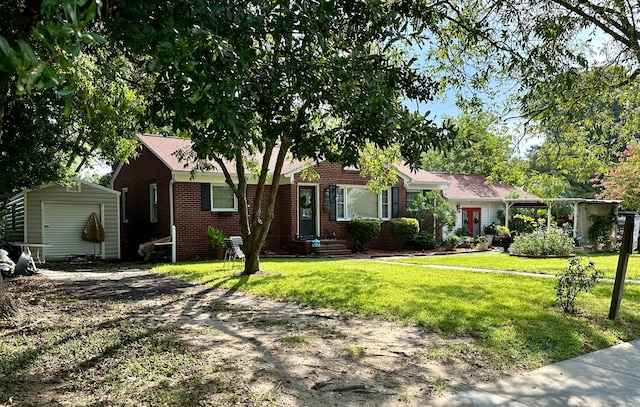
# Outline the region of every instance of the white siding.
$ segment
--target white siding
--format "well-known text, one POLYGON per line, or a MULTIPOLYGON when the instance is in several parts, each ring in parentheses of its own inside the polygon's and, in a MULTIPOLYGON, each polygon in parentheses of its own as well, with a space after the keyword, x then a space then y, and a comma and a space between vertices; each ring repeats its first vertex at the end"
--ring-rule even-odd
POLYGON ((46 259, 63 259, 70 254, 83 255, 102 255, 102 243, 95 244, 82 240, 82 233, 89 218, 92 213, 96 213, 101 220, 102 205, 98 203, 55 203, 43 202, 43 217, 44 221, 43 230, 43 243, 52 245, 43 249, 44 254, 46 259))

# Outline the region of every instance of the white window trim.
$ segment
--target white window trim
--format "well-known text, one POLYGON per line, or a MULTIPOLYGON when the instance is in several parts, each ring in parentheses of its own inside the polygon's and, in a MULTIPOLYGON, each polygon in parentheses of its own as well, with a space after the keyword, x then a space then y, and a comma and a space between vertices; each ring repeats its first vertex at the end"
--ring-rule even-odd
MULTIPOLYGON (((387 211, 386 216, 378 216, 377 218, 373 218, 369 217, 368 219, 378 219, 382 221, 387 221, 391 219, 392 205, 392 199, 391 188, 389 187, 383 191, 386 191, 388 199, 387 202, 387 211)), ((336 185, 337 189, 353 188, 366 189, 366 186, 362 185, 336 185)), ((378 210, 378 214, 382 214, 382 193, 376 194, 377 198, 378 210)), ((337 213, 338 211, 337 206, 338 204, 336 199, 336 216, 337 221, 349 221, 353 218, 347 217, 339 217, 337 213)), ((344 204, 344 213, 347 214, 348 212, 348 205, 346 201, 342 204, 344 204)), ((336 190, 336 198, 339 193, 336 190)))
POLYGON ((125 187, 121 189, 121 214, 122 220, 121 218, 122 223, 128 223, 128 209, 127 204, 129 199, 128 194, 128 187, 125 187))
POLYGON ((158 207, 158 188, 156 183, 151 183, 153 184, 149 184, 149 195, 150 223, 158 223, 158 215, 157 211, 158 207), (155 217, 154 214, 154 198, 156 199, 155 206, 155 217), (155 194, 151 192, 155 190, 155 194))
POLYGON ((210 184, 210 204, 211 212, 238 212, 238 203, 236 195, 232 191, 233 201, 233 208, 218 208, 214 207, 214 187, 223 187, 227 188, 231 190, 227 184, 210 184))

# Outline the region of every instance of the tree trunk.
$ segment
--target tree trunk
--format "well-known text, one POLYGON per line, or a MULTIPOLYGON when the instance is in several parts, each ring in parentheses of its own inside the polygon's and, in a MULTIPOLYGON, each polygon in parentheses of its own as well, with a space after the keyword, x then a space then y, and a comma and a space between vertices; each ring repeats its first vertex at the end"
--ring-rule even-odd
POLYGON ((245 254, 245 265, 243 273, 245 275, 250 275, 255 273, 259 271, 260 267, 260 263, 259 254, 260 250, 250 249, 245 254))

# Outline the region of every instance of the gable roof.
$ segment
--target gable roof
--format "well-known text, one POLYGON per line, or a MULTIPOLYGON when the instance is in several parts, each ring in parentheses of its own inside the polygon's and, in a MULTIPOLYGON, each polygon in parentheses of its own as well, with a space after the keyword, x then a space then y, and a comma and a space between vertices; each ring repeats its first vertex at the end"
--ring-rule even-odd
MULTIPOLYGON (((142 144, 146 147, 155 155, 173 172, 189 172, 195 169, 197 165, 191 160, 181 162, 175 153, 178 151, 190 151, 193 144, 190 140, 178 138, 144 134, 146 135, 137 135, 142 144)), ((299 161, 293 161, 285 160, 282 170, 282 174, 287 174, 304 168, 305 164, 299 161)), ((275 162, 278 154, 279 148, 275 146, 269 165, 269 172, 273 172, 275 168, 275 162)), ((236 174, 235 167, 231 162, 225 161, 225 164, 231 174, 236 174)), ((257 162, 262 162, 262 154, 260 153, 255 156, 257 162)), ((217 162, 209 161, 214 168, 218 168, 217 162)))
POLYGON ((443 191, 444 196, 448 199, 455 200, 474 200, 478 201, 487 200, 501 200, 511 193, 517 193, 520 198, 534 199, 538 199, 538 197, 523 190, 523 189, 502 183, 486 184, 487 177, 483 175, 452 174, 438 173, 437 175, 445 180, 449 183, 449 188, 443 191))
MULTIPOLYGON (((185 151, 189 151, 192 145, 192 141, 179 138, 145 134, 146 135, 137 135, 143 145, 148 149, 159 159, 173 172, 190 172, 196 168, 194 161, 180 161, 175 152, 180 150, 185 151)), ((396 165, 400 176, 407 182, 423 185, 447 187, 448 181, 441 177, 441 175, 422 170, 413 171, 406 165, 396 165)), ((307 163, 297 160, 285 160, 282 170, 282 175, 290 177, 307 167, 307 163)), ((269 165, 269 171, 273 172, 278 151, 278 147, 275 147, 269 165)), ((229 162, 225 163, 231 174, 236 174, 234 165, 229 162)), ((258 153, 255 157, 257 162, 261 162, 262 156, 258 153)), ((217 169, 218 165, 213 162, 209 162, 217 169)), ((220 172, 220 170, 214 170, 211 172, 220 172)))

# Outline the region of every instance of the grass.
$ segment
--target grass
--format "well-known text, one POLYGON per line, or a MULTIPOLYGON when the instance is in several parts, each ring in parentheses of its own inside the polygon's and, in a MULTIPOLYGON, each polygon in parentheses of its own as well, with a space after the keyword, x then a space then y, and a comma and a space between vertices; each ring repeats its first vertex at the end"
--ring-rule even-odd
MULTIPOLYGON (((558 274, 568 266, 568 258, 554 258, 542 259, 511 256, 507 253, 499 252, 485 252, 468 254, 441 256, 430 256, 410 257, 393 260, 410 264, 424 264, 453 266, 469 268, 480 268, 496 270, 518 271, 545 274, 558 274)), ((618 261, 618 253, 591 253, 580 255, 583 259, 593 261, 596 267, 604 272, 606 278, 615 278, 618 261)), ((630 256, 627 270, 626 279, 640 280, 640 255, 636 253, 630 256)))
MULTIPOLYGON (((612 283, 602 282, 591 291, 578 297, 577 306, 584 312, 576 317, 563 314, 555 304, 555 279, 541 279, 523 276, 476 273, 462 270, 419 268, 409 265, 377 263, 359 260, 332 260, 297 259, 293 260, 263 260, 260 267, 267 272, 249 277, 236 275, 232 271, 224 269, 222 263, 194 263, 157 266, 156 271, 212 286, 243 290, 258 295, 295 302, 307 307, 329 307, 347 314, 383 318, 417 325, 448 338, 469 337, 484 351, 486 359, 500 368, 533 368, 545 363, 562 360, 611 345, 621 340, 628 340, 640 337, 640 285, 627 284, 620 318, 616 323, 606 319, 612 287, 612 283)), ((512 261, 509 257, 497 254, 486 259, 502 259, 512 261)), ((475 259, 474 266, 485 265, 484 260, 475 259)))

